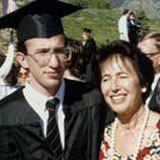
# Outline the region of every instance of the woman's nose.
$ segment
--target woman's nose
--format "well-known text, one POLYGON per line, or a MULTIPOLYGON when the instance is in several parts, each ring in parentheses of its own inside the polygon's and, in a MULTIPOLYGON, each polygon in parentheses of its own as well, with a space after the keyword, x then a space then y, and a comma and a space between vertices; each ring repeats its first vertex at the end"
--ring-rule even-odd
POLYGON ((120 88, 119 83, 117 79, 113 79, 111 83, 111 89, 113 92, 117 92, 120 88))

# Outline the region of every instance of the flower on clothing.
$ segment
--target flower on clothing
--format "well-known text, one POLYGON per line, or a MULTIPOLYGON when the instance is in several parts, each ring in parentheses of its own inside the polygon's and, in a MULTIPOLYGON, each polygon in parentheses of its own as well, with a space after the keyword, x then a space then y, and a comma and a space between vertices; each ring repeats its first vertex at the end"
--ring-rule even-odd
MULTIPOLYGON (((145 143, 143 147, 145 147, 144 148, 140 150, 136 157, 136 160, 160 160, 160 120, 159 120, 155 127, 156 127, 155 133, 154 131, 149 137, 145 143)), ((104 140, 102 141, 100 154, 99 155, 99 160, 105 160, 109 159, 114 160, 122 160, 123 158, 123 156, 117 152, 116 151, 114 155, 112 155, 111 148, 112 143, 111 142, 111 136, 112 126, 111 128, 110 126, 106 128, 104 132, 104 140), (111 157, 112 156, 114 157, 111 157)), ((135 157, 132 155, 128 156, 126 156, 125 159, 130 160, 135 160, 135 157)))
POLYGON ((149 149, 148 149, 144 148, 146 149, 141 150, 138 154, 136 158, 136 160, 143 160, 144 157, 149 154, 149 149))
POLYGON ((159 129, 160 131, 160 120, 159 120, 156 126, 158 130, 159 129))
POLYGON ((99 155, 99 159, 101 160, 105 159, 105 156, 103 151, 100 151, 99 155))

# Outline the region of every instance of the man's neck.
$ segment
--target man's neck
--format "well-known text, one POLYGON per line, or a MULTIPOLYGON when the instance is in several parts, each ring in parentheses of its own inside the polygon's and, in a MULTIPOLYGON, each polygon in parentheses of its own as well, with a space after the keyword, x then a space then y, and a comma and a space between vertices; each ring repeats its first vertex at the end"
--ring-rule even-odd
POLYGON ((34 82, 34 85, 31 81, 29 84, 29 85, 38 92, 44 95, 45 96, 50 97, 54 95, 55 95, 58 90, 61 83, 60 83, 57 85, 47 88, 46 89, 43 85, 42 87, 41 85, 36 83, 36 85, 34 82))

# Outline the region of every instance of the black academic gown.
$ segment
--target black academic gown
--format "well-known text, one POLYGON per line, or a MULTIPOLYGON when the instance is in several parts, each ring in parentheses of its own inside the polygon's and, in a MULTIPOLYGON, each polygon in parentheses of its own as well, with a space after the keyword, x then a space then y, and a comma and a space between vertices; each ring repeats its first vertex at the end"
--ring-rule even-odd
POLYGON ((88 82, 95 85, 96 83, 95 75, 94 70, 94 65, 96 53, 97 46, 95 41, 92 37, 91 39, 88 39, 85 44, 84 47, 86 51, 85 64, 86 62, 86 79, 85 77, 86 82, 88 82))
MULTIPOLYGON (((98 160, 98 155, 100 143, 100 137, 104 124, 104 120, 106 111, 101 105, 101 99, 100 95, 97 90, 93 89, 88 85, 82 83, 71 81, 66 81, 66 89, 64 103, 64 110, 66 118, 65 121, 65 147, 63 160, 98 160)), ((46 141, 42 130, 41 123, 42 123, 40 118, 34 111, 27 102, 24 97, 21 89, 14 93, 4 99, 0 103, 0 160, 56 160, 55 155, 48 143, 46 141)))
POLYGON ((129 31, 128 35, 130 43, 134 45, 137 45, 138 41, 138 29, 139 29, 136 23, 135 22, 133 23, 130 21, 128 21, 128 27, 129 31))

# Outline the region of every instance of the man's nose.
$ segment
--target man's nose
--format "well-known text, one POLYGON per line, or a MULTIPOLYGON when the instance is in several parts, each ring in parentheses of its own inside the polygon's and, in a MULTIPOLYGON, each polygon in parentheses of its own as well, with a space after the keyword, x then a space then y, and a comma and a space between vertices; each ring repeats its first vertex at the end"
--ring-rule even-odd
POLYGON ((48 66, 57 67, 58 67, 60 62, 59 58, 57 57, 59 56, 53 53, 52 54, 51 56, 48 64, 50 65, 48 66))

